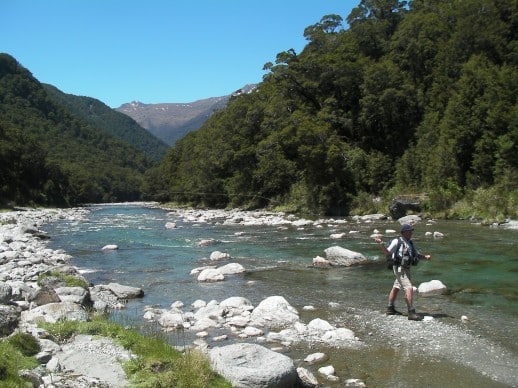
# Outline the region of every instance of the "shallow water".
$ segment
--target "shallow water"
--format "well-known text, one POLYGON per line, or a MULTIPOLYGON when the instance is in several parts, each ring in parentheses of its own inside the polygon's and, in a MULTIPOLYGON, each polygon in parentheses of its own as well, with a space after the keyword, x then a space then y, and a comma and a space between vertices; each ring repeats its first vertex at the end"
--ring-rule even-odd
MULTIPOLYGON (((305 305, 314 305, 319 318, 331 320, 338 319, 344 308, 383 311, 393 279, 390 271, 385 270, 381 250, 370 237, 374 230, 398 229, 396 223, 387 221, 368 223, 357 223, 350 220, 344 224, 329 223, 322 227, 287 228, 283 227, 222 225, 217 223, 188 223, 159 209, 127 204, 94 207, 85 221, 61 221, 44 227, 52 237, 50 245, 53 249, 62 248, 74 257, 72 264, 86 271, 85 276, 96 285, 115 282, 144 288, 145 298, 129 302, 125 313, 140 318, 145 305, 157 305, 165 309, 178 299, 187 306, 197 299, 220 301, 231 296, 245 296, 255 305, 268 296, 282 294, 300 313, 305 305), (207 257, 216 250, 230 253, 233 261, 242 264, 247 270, 247 274, 230 276, 223 282, 207 284, 197 282, 189 273, 194 268, 209 264, 207 257), (336 245, 362 253, 371 260, 366 265, 350 268, 316 269, 310 266, 315 256, 325 256, 324 249, 336 245), (344 239, 334 240, 329 237, 331 233, 354 231, 359 231, 344 239), (218 240, 218 245, 203 247, 196 245, 200 240, 211 238, 218 240), (105 244, 118 244, 117 251, 101 251, 105 244), (165 229, 164 224, 171 221, 177 223, 177 229, 165 229), (343 307, 336 310, 329 307, 331 301, 343 307)), ((518 354, 518 288, 516 284, 518 269, 518 231, 493 229, 463 221, 439 221, 431 225, 419 224, 414 233, 414 241, 421 252, 433 254, 432 262, 422 262, 411 270, 414 284, 435 279, 441 280, 449 289, 449 295, 430 297, 417 297, 414 303, 418 311, 427 312, 448 323, 459 324, 461 315, 470 317, 470 330, 518 354), (446 235, 441 239, 424 236, 427 231, 440 231, 446 235)), ((350 351, 347 357, 355 361, 342 363, 343 373, 368 380, 371 386, 403 386, 414 378, 424 382, 418 386, 444 386, 455 380, 455 386, 498 386, 483 376, 474 375, 469 369, 453 365, 447 367, 447 372, 441 373, 448 361, 441 361, 434 367, 406 374, 405 380, 394 381, 394 368, 384 364, 390 363, 390 350, 381 345, 366 351, 350 351), (378 359, 379 368, 373 371, 372 360, 378 359)), ((397 303, 402 311, 404 302, 401 294, 397 303)))

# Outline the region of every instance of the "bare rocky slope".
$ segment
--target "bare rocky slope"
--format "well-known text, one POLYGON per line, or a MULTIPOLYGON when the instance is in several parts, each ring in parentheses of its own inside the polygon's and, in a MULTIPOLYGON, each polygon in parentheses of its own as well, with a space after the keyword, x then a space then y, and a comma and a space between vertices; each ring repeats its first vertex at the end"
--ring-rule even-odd
POLYGON ((237 95, 241 93, 248 93, 255 89, 256 85, 246 85, 241 89, 229 95, 198 100, 193 102, 185 103, 169 103, 147 104, 137 101, 124 104, 114 110, 125 114, 135 120, 138 124, 169 145, 173 145, 176 141, 192 131, 199 129, 206 120, 216 111, 224 108, 227 104, 231 96, 237 95))

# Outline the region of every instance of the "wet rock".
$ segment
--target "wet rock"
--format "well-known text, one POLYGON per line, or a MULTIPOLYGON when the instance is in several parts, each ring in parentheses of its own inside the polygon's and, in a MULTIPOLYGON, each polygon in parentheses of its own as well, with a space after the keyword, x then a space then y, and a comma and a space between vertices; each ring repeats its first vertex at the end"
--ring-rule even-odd
POLYGON ((331 266, 350 266, 359 264, 367 261, 368 260, 363 254, 338 246, 334 246, 324 250, 326 254, 326 258, 330 263, 331 266))

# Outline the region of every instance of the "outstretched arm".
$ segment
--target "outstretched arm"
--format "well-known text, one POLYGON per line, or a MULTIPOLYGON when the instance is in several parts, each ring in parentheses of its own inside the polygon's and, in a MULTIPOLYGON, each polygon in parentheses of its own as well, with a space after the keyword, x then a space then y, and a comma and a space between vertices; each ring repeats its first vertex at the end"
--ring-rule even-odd
POLYGON ((387 248, 384 243, 381 239, 382 238, 377 237, 373 240, 378 244, 379 244, 385 255, 390 255, 391 253, 387 248))

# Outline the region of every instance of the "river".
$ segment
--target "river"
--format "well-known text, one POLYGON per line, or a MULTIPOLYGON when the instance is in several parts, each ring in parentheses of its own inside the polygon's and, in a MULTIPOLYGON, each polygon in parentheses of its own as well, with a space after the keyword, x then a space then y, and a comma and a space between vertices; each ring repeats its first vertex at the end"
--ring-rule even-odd
MULTIPOLYGON (((350 218, 341 220, 324 220, 320 223, 297 227, 280 225, 245 226, 224 224, 221 220, 194 222, 162 209, 141 204, 94 205, 84 220, 64 220, 44 226, 51 237, 50 248, 62 248, 74 257, 72 264, 83 270, 86 278, 95 284, 117 283, 141 287, 145 293, 145 298, 130 301, 123 313, 134 319, 141 318, 146 304, 167 308, 176 300, 188 305, 198 299, 220 301, 231 296, 245 296, 255 305, 268 296, 281 295, 301 313, 304 306, 311 305, 317 309, 306 317, 316 316, 334 322, 341 320, 346 312, 355 311, 382 315, 393 279, 391 273, 385 268, 381 251, 370 236, 376 230, 386 234, 387 229, 398 230, 398 223, 391 221, 359 222, 350 218), (227 276, 226 281, 215 283, 198 283, 190 273, 192 269, 208 264, 210 253, 216 250, 229 253, 233 261, 242 264, 247 270, 246 274, 227 276), (346 268, 317 269, 310 266, 314 257, 325 256, 324 249, 335 245, 362 253, 370 260, 366 265, 346 268), (202 239, 214 239, 218 244, 210 246, 198 246, 202 239), (106 244, 116 244, 120 249, 113 251, 101 251, 106 244), (346 233, 343 239, 331 239, 333 233, 346 233), (165 229, 166 222, 176 222, 176 229, 165 229)), ((433 256, 431 262, 423 262, 412 269, 414 285, 434 279, 442 281, 449 289, 446 295, 415 298, 416 310, 432 315, 443 323, 467 330, 475 336, 483 338, 516 356, 518 352, 518 289, 517 284, 518 262, 518 231, 491 228, 467 221, 436 221, 417 224, 413 239, 420 250, 433 256), (444 238, 434 238, 424 233, 436 231, 443 233, 444 238), (461 321, 461 316, 469 317, 467 323, 461 321)), ((411 378, 420 379, 414 386, 504 386, 466 367, 432 356, 434 367, 400 380, 382 368, 378 373, 370 363, 374 356, 381 365, 389 363, 397 351, 385 346, 380 339, 369 351, 329 352, 336 368, 364 379, 368 386, 407 386, 411 378)), ((360 338, 371 335, 358 326, 351 327, 360 338)), ((401 294, 396 306, 403 311, 404 302, 401 294)), ((389 233, 385 237, 386 241, 397 234, 389 233)), ((309 349, 299 349, 300 355, 309 349)), ((405 355, 397 355, 400 362, 405 355)), ((424 324, 404 321, 409 324, 424 324)))

